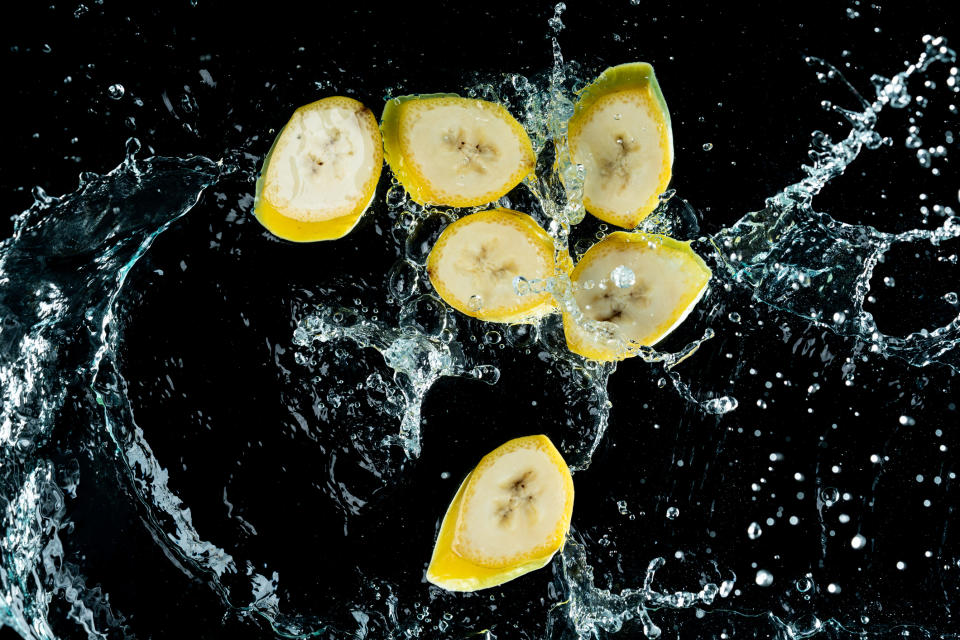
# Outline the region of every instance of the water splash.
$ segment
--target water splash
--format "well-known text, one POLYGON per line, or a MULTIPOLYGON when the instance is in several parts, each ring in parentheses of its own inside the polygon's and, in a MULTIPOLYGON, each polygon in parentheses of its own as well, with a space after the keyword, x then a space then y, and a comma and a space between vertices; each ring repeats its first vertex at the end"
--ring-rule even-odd
POLYGON ((445 376, 466 376, 495 383, 500 375, 497 369, 489 365, 470 366, 459 343, 451 339, 451 332, 446 326, 445 312, 436 298, 425 296, 407 303, 401 311, 400 327, 395 327, 361 317, 354 309, 318 307, 301 320, 294 334, 294 344, 308 348, 315 342, 324 343, 339 340, 347 340, 362 348, 376 349, 393 372, 393 381, 401 397, 396 396, 393 389, 384 388, 382 378, 375 376, 368 379, 368 387, 385 389, 386 401, 380 405, 387 415, 400 419, 399 433, 383 445, 398 444, 409 458, 417 458, 421 452, 421 407, 427 393, 436 381, 445 376), (436 332, 424 333, 422 313, 418 321, 417 309, 424 306, 431 307, 436 332))
MULTIPOLYGON (((192 208, 203 191, 225 171, 207 158, 135 158, 133 152, 121 166, 104 177, 86 173, 76 193, 57 199, 37 191, 37 203, 16 220, 14 236, 0 247, 0 384, 3 390, 1 479, 4 490, 0 622, 28 638, 51 638, 50 603, 61 597, 70 604, 69 617, 90 636, 124 627, 124 617, 111 609, 107 595, 87 586, 80 570, 65 558, 60 538, 65 492, 76 491, 77 479, 59 481, 54 438, 69 389, 91 385, 97 405, 87 433, 73 435, 98 443, 102 458, 116 462, 143 506, 158 542, 192 575, 205 576, 227 606, 261 616, 280 634, 305 637, 329 629, 325 621, 283 614, 277 572, 242 571, 234 554, 200 536, 187 506, 169 487, 169 476, 136 423, 115 353, 123 323, 115 316, 117 299, 129 272, 159 234, 192 208)), ((894 244, 922 242, 935 246, 960 236, 960 223, 950 214, 939 228, 887 234, 866 226, 841 223, 812 209, 812 199, 862 152, 885 143, 875 130, 879 112, 909 102, 908 81, 932 64, 956 59, 943 40, 928 37, 922 58, 892 79, 879 79, 877 97, 855 112, 831 107, 851 124, 851 133, 839 143, 817 134, 806 178, 769 199, 765 210, 750 214, 711 238, 728 280, 752 288, 757 299, 873 345, 878 353, 894 355, 920 367, 937 361, 955 367, 960 317, 944 327, 899 338, 881 334, 863 304, 875 265, 894 244)), ((393 373, 392 385, 379 376, 368 378, 368 391, 379 393, 379 408, 401 422, 393 440, 411 459, 420 453, 420 413, 426 393, 443 376, 465 376, 496 383, 498 372, 491 347, 507 346, 554 364, 568 414, 566 451, 574 469, 586 469, 606 432, 611 405, 606 387, 616 365, 585 361, 566 352, 557 316, 532 325, 505 328, 500 338, 486 337, 490 329, 465 319, 454 333, 441 303, 423 292, 422 265, 431 235, 462 212, 416 207, 395 187, 386 198, 401 256, 385 283, 398 310, 396 323, 358 315, 355 310, 318 306, 300 318, 293 342, 310 354, 342 342, 376 350, 393 373), (471 347, 470 334, 485 336, 471 347)), ((553 37, 554 68, 540 78, 506 77, 501 83, 470 89, 518 107, 540 158, 537 170, 511 198, 539 218, 557 242, 558 257, 578 253, 577 225, 583 220, 581 168, 571 161, 564 134, 574 95, 586 76, 564 58, 553 37)), ((651 611, 708 606, 731 593, 733 582, 704 583, 698 591, 663 592, 652 585, 663 559, 650 563, 641 587, 614 592, 597 587, 584 545, 570 540, 559 564, 568 603, 557 607, 564 619, 559 634, 571 627, 581 637, 617 631, 636 618, 649 638, 660 634, 651 611)), ((357 635, 416 635, 424 631, 425 607, 404 618, 395 586, 386 581, 376 590, 387 595, 359 598, 352 609, 357 635)), ((662 368, 663 381, 706 412, 720 415, 737 407, 731 396, 699 400, 674 369, 715 334, 707 327, 700 338, 675 353, 639 349, 641 359, 662 368)), ((695 238, 699 230, 691 206, 670 192, 641 229, 695 238)), ((808 637, 839 624, 816 619, 779 622, 788 637, 808 637)), ((447 633, 456 603, 432 593, 433 608, 447 609, 431 629, 447 633)), ((554 286, 561 303, 570 292, 560 276, 546 283, 527 282, 527 289, 554 286)), ((811 58, 825 76, 844 82, 835 68, 811 58)), ((559 33, 561 5, 551 25, 559 33)))
POLYGON ((621 631, 627 622, 636 619, 641 623, 644 636, 648 638, 659 638, 663 632, 655 623, 650 612, 660 609, 684 609, 712 605, 718 596, 725 597, 729 596, 735 583, 735 576, 722 581, 722 587, 713 582, 706 582, 698 592, 688 591, 664 592, 654 588, 655 573, 666 564, 665 558, 659 557, 652 560, 647 567, 642 586, 637 589, 628 588, 616 593, 595 586, 594 571, 588 562, 585 547, 581 544, 569 538, 562 553, 562 575, 568 595, 567 614, 570 623, 579 638, 586 640, 600 636, 600 632, 613 633, 621 631))
MULTIPOLYGON (((117 340, 112 329, 116 300, 130 271, 160 233, 193 207, 204 189, 218 179, 222 169, 206 158, 136 158, 140 143, 131 139, 125 161, 106 175, 83 173, 77 192, 55 199, 36 189, 34 205, 14 219, 14 235, 0 246, 0 381, 3 391, 0 437, 5 493, 11 497, 4 514, 2 602, 0 620, 27 638, 55 637, 47 621, 52 595, 60 591, 72 605, 69 616, 90 633, 96 633, 88 606, 102 596, 83 587, 83 578, 63 562, 58 533, 65 506, 48 450, 55 430, 81 430, 79 424, 60 424, 66 397, 81 385, 92 385, 105 411, 128 402, 116 378, 111 379, 108 365, 117 340), (84 597, 78 601, 78 586, 84 597)), ((91 424, 91 433, 71 435, 98 441, 108 432, 119 447, 127 434, 110 426, 109 416, 104 431, 91 424)), ((113 457, 112 446, 100 450, 106 461, 113 457)), ((75 491, 76 479, 71 472, 67 486, 75 491)))
POLYGON ((714 235, 712 241, 729 280, 752 287, 757 299, 842 335, 855 337, 869 344, 872 352, 888 356, 896 356, 920 368, 937 362, 957 370, 960 365, 956 348, 960 343, 960 314, 944 325, 931 330, 923 329, 901 338, 881 332, 872 314, 864 308, 875 268, 892 247, 902 243, 926 243, 935 249, 948 241, 960 237, 960 219, 950 213, 938 228, 889 233, 864 225, 844 223, 813 209, 813 200, 829 182, 840 176, 865 148, 876 149, 886 142, 875 130, 883 108, 903 108, 912 101, 907 87, 912 77, 925 72, 932 63, 952 64, 957 57, 944 38, 924 37, 925 50, 916 61, 891 79, 873 76, 877 96, 871 102, 863 98, 833 66, 817 58, 807 58, 822 76, 844 84, 860 103, 862 111, 851 111, 832 104, 829 109, 841 115, 851 127, 845 138, 835 143, 826 133, 816 132, 810 154, 813 164, 802 166, 807 177, 767 199, 765 209, 747 214, 736 223, 714 235))

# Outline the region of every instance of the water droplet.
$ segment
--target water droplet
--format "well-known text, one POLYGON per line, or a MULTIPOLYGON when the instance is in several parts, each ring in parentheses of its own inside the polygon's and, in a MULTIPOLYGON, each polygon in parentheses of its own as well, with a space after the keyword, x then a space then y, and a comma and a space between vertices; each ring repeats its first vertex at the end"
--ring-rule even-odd
POLYGON ((773 584, 774 580, 773 574, 766 570, 762 569, 757 571, 755 579, 756 584, 762 587, 767 587, 773 584))
POLYGON ((611 279, 616 286, 620 288, 628 288, 634 285, 636 281, 636 277, 633 271, 628 267, 624 265, 619 265, 611 271, 611 279))
POLYGON ((500 343, 502 339, 501 335, 497 330, 492 330, 484 334, 483 340, 485 344, 491 345, 495 345, 500 343))
POLYGON ((759 538, 762 534, 762 530, 760 525, 756 522, 753 522, 748 526, 747 531, 748 537, 753 540, 759 538))
POLYGON ((401 301, 405 300, 415 293, 417 286, 417 271, 413 264, 405 260, 400 260, 392 266, 387 276, 387 281, 388 287, 392 295, 401 301))

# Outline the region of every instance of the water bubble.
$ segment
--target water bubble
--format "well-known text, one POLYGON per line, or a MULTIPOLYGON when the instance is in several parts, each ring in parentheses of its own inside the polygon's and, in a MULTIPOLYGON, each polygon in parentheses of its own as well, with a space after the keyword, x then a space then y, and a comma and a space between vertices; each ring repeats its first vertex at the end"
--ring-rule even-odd
POLYGON ((838 311, 833 314, 832 318, 834 323, 839 325, 844 323, 846 319, 846 315, 840 311, 838 311))
POLYGON ((405 300, 415 293, 417 288, 417 271, 414 265, 406 260, 400 260, 393 265, 389 271, 387 277, 387 282, 389 290, 394 297, 401 301, 405 300))
POLYGON ((731 322, 736 323, 740 323, 741 321, 741 315, 737 312, 732 312, 728 314, 728 318, 731 322))
POLYGON ((958 305, 958 294, 955 292, 949 292, 943 296, 945 301, 952 305, 958 305))
POLYGON ((666 515, 667 519, 674 520, 679 516, 680 512, 677 507, 671 506, 666 511, 666 515))
POLYGON ((711 151, 714 145, 709 142, 702 144, 702 149, 705 151, 711 151))
POLYGON ((905 415, 901 415, 899 418, 899 424, 906 426, 912 426, 916 424, 915 419, 909 416, 905 415))
POLYGON ((858 533, 851 540, 851 547, 854 549, 860 549, 864 547, 866 543, 866 539, 863 535, 858 533))
POLYGON ((771 586, 774 582, 774 578, 773 574, 766 570, 762 569, 757 571, 755 581, 758 586, 765 587, 771 586))
POLYGON ((635 273, 628 267, 624 265, 620 265, 611 270, 611 279, 616 286, 620 288, 628 288, 634 285, 636 281, 635 273))
POLYGON ((839 500, 840 496, 838 489, 833 487, 827 487, 821 490, 821 499, 827 506, 831 506, 839 500))
POLYGON ((467 304, 468 308, 472 311, 477 312, 481 310, 483 306, 483 301, 481 296, 477 295, 472 295, 469 299, 467 304))
POLYGON ((404 304, 399 313, 399 324, 402 329, 415 333, 421 333, 427 336, 438 337, 447 326, 448 319, 445 307, 440 300, 430 295, 425 294, 410 300, 404 304))
POLYGON ((490 345, 495 345, 500 343, 502 339, 502 335, 496 330, 491 330, 484 334, 483 340, 485 344, 490 345))
POLYGON ((705 413, 712 415, 722 415, 735 410, 739 404, 738 400, 734 397, 725 395, 717 398, 712 398, 701 404, 705 413))
POLYGON ((513 285, 515 293, 520 296, 527 295, 531 292, 531 287, 530 283, 527 279, 522 276, 516 276, 513 280, 513 285))
POLYGON ((107 90, 108 95, 111 99, 118 100, 122 98, 125 93, 125 89, 123 85, 119 83, 116 83, 109 86, 107 90))
POLYGON ((470 375, 476 379, 483 381, 491 385, 495 384, 499 381, 500 375, 500 370, 495 366, 487 364, 481 364, 483 365, 478 365, 471 370, 470 375))
POLYGON ((821 630, 822 624, 820 620, 813 614, 808 614, 801 617, 788 625, 789 638, 807 638, 815 635, 821 630))
POLYGON ((797 590, 801 593, 805 593, 809 591, 813 588, 813 581, 807 576, 799 578, 795 581, 795 586, 797 590))
POLYGON ((410 230, 405 241, 405 250, 407 258, 415 264, 421 265, 425 264, 428 256, 440 234, 447 225, 454 221, 454 217, 445 211, 436 211, 419 220, 410 230))
POLYGON ((905 570, 906 566, 907 566, 905 562, 899 560, 896 564, 896 568, 899 570, 905 570))
POLYGON ((515 324, 504 327, 504 333, 505 341, 512 346, 518 348, 525 348, 530 346, 535 343, 538 337, 538 326, 529 324, 515 324))
POLYGON ((748 537, 753 540, 759 538, 762 534, 762 530, 760 525, 756 522, 753 522, 748 526, 747 531, 748 537))

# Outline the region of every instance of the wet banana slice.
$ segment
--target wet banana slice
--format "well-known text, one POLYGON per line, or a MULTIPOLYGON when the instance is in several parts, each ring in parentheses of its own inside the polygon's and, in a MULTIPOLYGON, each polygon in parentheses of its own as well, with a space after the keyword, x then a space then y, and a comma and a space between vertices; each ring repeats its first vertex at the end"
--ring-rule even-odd
POLYGON ((434 288, 444 301, 466 315, 490 322, 517 322, 542 316, 554 309, 553 298, 548 292, 532 293, 519 293, 514 280, 520 276, 528 281, 555 276, 554 246, 548 234, 527 214, 501 208, 470 214, 452 223, 442 233, 427 258, 427 273, 434 288))
POLYGON ((671 177, 673 158, 673 143, 670 116, 651 64, 643 63, 630 63, 607 69, 583 91, 568 126, 568 140, 574 161, 584 166, 584 207, 593 215, 611 224, 626 228, 634 228, 657 206, 659 194, 666 190, 671 177))
POLYGON ((530 140, 520 123, 501 105, 483 100, 462 98, 451 93, 395 98, 387 102, 381 121, 386 159, 393 172, 413 199, 418 203, 466 207, 487 204, 501 197, 518 184, 535 167, 535 157, 530 140))
POLYGON ((568 349, 590 359, 606 361, 620 360, 635 355, 635 346, 652 346, 666 336, 683 321, 702 296, 712 275, 711 270, 689 245, 661 235, 642 233, 614 232, 588 250, 570 275, 574 285, 574 297, 584 320, 602 324, 595 331, 578 320, 570 310, 564 312, 563 323, 568 349))
POLYGON ((484 457, 463 482, 444 517, 426 576, 431 583, 451 591, 471 591, 493 587, 545 566, 563 546, 572 518, 574 488, 570 471, 560 453, 546 436, 538 435, 510 440, 484 457))
POLYGON ((340 238, 353 229, 372 200, 382 170, 383 156, 381 135, 374 114, 360 102, 348 97, 335 96, 320 100, 297 109, 277 137, 265 160, 256 188, 254 215, 270 232, 279 237, 296 242, 309 242, 340 238))

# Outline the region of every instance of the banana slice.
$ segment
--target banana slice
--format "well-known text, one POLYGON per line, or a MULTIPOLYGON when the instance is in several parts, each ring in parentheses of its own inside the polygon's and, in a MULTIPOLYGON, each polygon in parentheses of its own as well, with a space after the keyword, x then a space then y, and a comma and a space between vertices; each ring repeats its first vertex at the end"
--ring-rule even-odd
POLYGON ((653 346, 680 324, 701 298, 712 275, 711 270, 689 245, 661 235, 642 233, 614 232, 590 248, 573 271, 574 297, 584 319, 604 325, 590 329, 567 310, 562 317, 568 349, 587 358, 606 361, 620 360, 635 355, 634 346, 653 346))
POLYGON ((646 63, 630 63, 607 69, 582 93, 568 126, 568 137, 573 160, 584 166, 584 206, 593 215, 611 224, 626 228, 634 228, 657 206, 659 194, 666 190, 671 177, 673 158, 673 143, 670 116, 652 67, 646 63))
POLYGON ((547 292, 518 294, 513 281, 519 276, 529 280, 554 277, 554 246, 548 234, 527 214, 500 208, 467 215, 451 224, 442 232, 427 259, 427 271, 431 282, 442 299, 459 311, 472 317, 491 322, 516 322, 541 316, 553 309, 553 297, 547 292))
POLYGON ((453 94, 431 94, 395 98, 387 102, 381 121, 386 159, 392 170, 413 199, 418 203, 466 207, 487 204, 501 197, 514 187, 534 168, 536 160, 530 140, 520 123, 501 105, 483 100, 462 98, 453 94))
POLYGON ((278 136, 268 154, 257 182, 254 215, 273 235, 296 242, 309 242, 340 238, 352 230, 372 200, 381 173, 383 156, 381 136, 374 114, 360 102, 348 97, 334 96, 298 108, 278 136))
POLYGON ((545 566, 563 545, 571 520, 574 495, 573 481, 569 469, 559 452, 546 436, 537 435, 510 440, 484 457, 463 482, 444 517, 426 576, 428 581, 450 591, 471 591, 493 587, 545 566))

